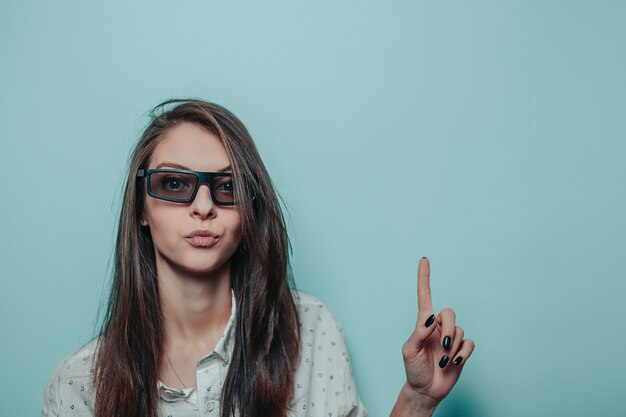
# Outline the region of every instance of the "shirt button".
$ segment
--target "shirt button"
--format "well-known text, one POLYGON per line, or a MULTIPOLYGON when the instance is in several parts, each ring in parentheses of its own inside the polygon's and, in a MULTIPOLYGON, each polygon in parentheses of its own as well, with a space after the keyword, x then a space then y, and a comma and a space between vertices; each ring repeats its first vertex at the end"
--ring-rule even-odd
POLYGON ((209 412, 213 412, 215 409, 216 404, 215 401, 211 401, 207 403, 207 411, 209 412))

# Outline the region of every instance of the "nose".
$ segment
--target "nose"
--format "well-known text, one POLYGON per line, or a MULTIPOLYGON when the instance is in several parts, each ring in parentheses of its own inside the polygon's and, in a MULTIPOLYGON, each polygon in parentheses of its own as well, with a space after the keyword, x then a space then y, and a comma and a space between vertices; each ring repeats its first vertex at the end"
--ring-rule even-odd
POLYGON ((199 216, 203 218, 215 215, 215 208, 216 206, 212 199, 209 187, 205 184, 201 184, 199 188, 194 199, 190 205, 191 214, 194 216, 199 216))

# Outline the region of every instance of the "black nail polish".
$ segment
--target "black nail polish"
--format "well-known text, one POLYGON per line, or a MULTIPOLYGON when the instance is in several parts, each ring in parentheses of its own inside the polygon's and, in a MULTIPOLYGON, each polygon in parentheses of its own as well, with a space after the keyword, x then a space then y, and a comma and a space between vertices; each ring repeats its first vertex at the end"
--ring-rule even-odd
POLYGON ((445 336, 443 342, 443 347, 445 350, 449 350, 451 343, 451 338, 449 336, 445 336))
POLYGON ((456 365, 458 365, 462 362, 463 358, 459 356, 459 357, 456 358, 453 363, 456 365))
POLYGON ((435 315, 433 314, 430 316, 429 316, 425 323, 425 327, 429 327, 430 326, 434 323, 435 319, 435 315))
POLYGON ((444 368, 447 364, 449 360, 449 357, 446 355, 444 355, 440 361, 439 364, 440 368, 444 368))

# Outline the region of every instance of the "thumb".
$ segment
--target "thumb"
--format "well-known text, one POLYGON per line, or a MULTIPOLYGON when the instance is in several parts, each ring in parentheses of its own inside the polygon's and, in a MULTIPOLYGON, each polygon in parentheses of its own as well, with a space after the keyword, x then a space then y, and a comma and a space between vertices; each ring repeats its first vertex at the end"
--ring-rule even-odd
POLYGON ((437 317, 432 313, 428 314, 419 314, 417 323, 415 329, 407 342, 409 348, 414 352, 418 352, 422 350, 426 341, 429 339, 437 327, 437 317))

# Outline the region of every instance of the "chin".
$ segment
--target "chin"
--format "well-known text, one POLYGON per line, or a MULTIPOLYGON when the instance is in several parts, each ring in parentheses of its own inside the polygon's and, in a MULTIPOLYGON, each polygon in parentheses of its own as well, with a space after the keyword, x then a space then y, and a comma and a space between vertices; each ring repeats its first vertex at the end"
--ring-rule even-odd
POLYGON ((204 262, 196 260, 194 263, 194 261, 188 262, 182 265, 181 266, 183 270, 194 275, 202 275, 204 276, 214 274, 222 271, 229 266, 228 261, 220 262, 207 262, 205 259, 204 262))

